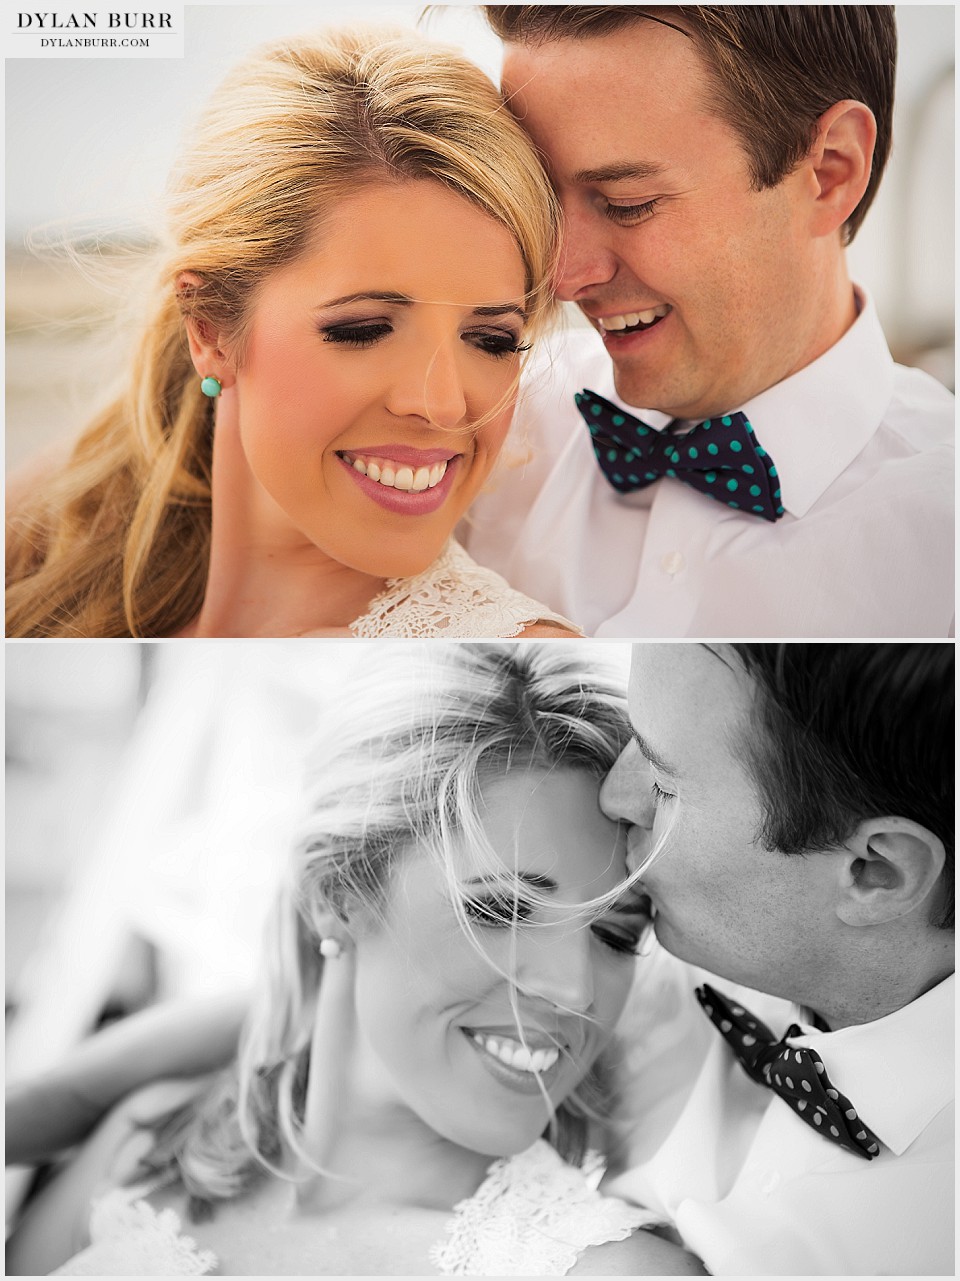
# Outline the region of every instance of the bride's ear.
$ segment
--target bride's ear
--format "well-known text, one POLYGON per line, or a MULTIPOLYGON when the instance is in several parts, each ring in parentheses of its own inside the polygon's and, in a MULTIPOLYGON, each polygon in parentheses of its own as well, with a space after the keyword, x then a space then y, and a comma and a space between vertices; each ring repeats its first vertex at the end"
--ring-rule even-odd
POLYGON ((221 341, 221 336, 209 322, 193 314, 188 302, 203 286, 203 281, 195 272, 186 271, 177 276, 176 291, 182 308, 190 353, 195 370, 200 378, 212 377, 217 379, 223 389, 235 384, 235 370, 233 362, 221 341))

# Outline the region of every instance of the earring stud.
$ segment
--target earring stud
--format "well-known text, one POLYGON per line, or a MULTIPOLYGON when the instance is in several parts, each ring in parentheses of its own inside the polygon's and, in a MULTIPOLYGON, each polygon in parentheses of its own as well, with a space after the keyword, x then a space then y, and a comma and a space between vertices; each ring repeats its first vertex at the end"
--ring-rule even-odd
POLYGON ((321 939, 319 946, 319 953, 326 959, 335 959, 340 957, 343 949, 340 943, 337 939, 331 937, 321 939))
POLYGON ((202 394, 212 399, 219 396, 222 390, 222 385, 219 379, 212 376, 205 376, 201 381, 200 387, 202 394))

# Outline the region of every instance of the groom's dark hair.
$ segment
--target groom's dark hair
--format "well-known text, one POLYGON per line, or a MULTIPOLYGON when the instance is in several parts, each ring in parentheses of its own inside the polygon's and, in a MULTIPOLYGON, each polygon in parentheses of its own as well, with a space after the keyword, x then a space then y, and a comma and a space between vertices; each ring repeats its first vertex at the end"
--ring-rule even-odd
POLYGON ((947 858, 931 922, 939 927, 954 928, 954 644, 857 644, 787 643, 733 645, 758 690, 749 732, 741 741, 760 793, 763 817, 758 839, 765 847, 793 855, 838 846, 851 836, 861 821, 872 817, 897 816, 913 820, 943 841, 947 858))
POLYGON ((777 185, 803 161, 815 139, 818 118, 837 102, 850 98, 867 104, 877 121, 877 136, 870 179, 862 199, 845 224, 845 243, 851 242, 876 194, 891 146, 897 37, 893 5, 736 5, 602 6, 513 4, 483 7, 489 25, 505 41, 530 44, 607 35, 648 20, 672 27, 693 40, 711 75, 713 92, 708 107, 736 131, 749 161, 754 187, 759 190, 777 185))

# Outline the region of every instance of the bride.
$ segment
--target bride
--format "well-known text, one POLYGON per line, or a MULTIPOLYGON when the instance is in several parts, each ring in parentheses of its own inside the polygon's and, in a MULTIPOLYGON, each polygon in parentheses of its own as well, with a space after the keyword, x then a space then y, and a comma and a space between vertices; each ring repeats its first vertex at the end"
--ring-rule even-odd
POLYGON ((311 758, 289 874, 275 907, 256 994, 232 1065, 196 1081, 154 1084, 117 1107, 65 1169, 36 1196, 9 1242, 8 1273, 16 1274, 519 1275, 700 1273, 695 1260, 655 1233, 655 1215, 594 1191, 586 1148, 591 1121, 604 1101, 605 1059, 632 980, 635 954, 648 919, 626 880, 623 833, 599 811, 598 786, 629 735, 621 694, 604 675, 589 671, 564 647, 458 646, 420 651, 414 685, 406 649, 328 714, 311 758))
POLYGON ((570 636, 577 628, 473 563, 451 534, 490 474, 511 421, 523 353, 553 313, 550 284, 558 243, 558 209, 533 149, 485 75, 468 61, 417 38, 345 31, 268 46, 237 68, 214 95, 171 180, 167 232, 129 377, 121 393, 83 434, 67 460, 39 462, 8 487, 8 636, 570 636))

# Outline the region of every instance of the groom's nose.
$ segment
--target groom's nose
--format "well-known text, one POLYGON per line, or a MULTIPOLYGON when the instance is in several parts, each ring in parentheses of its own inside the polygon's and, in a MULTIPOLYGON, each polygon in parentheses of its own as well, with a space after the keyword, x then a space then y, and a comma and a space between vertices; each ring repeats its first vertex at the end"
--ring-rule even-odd
POLYGON ((642 755, 636 742, 631 740, 623 750, 602 784, 600 795, 600 806, 604 813, 612 819, 644 827, 651 826, 655 809, 650 788, 649 765, 642 755))
POLYGON ((565 202, 563 240, 555 284, 556 293, 561 300, 576 302, 593 288, 610 282, 617 270, 617 262, 597 228, 595 215, 568 206, 574 202, 565 202))

